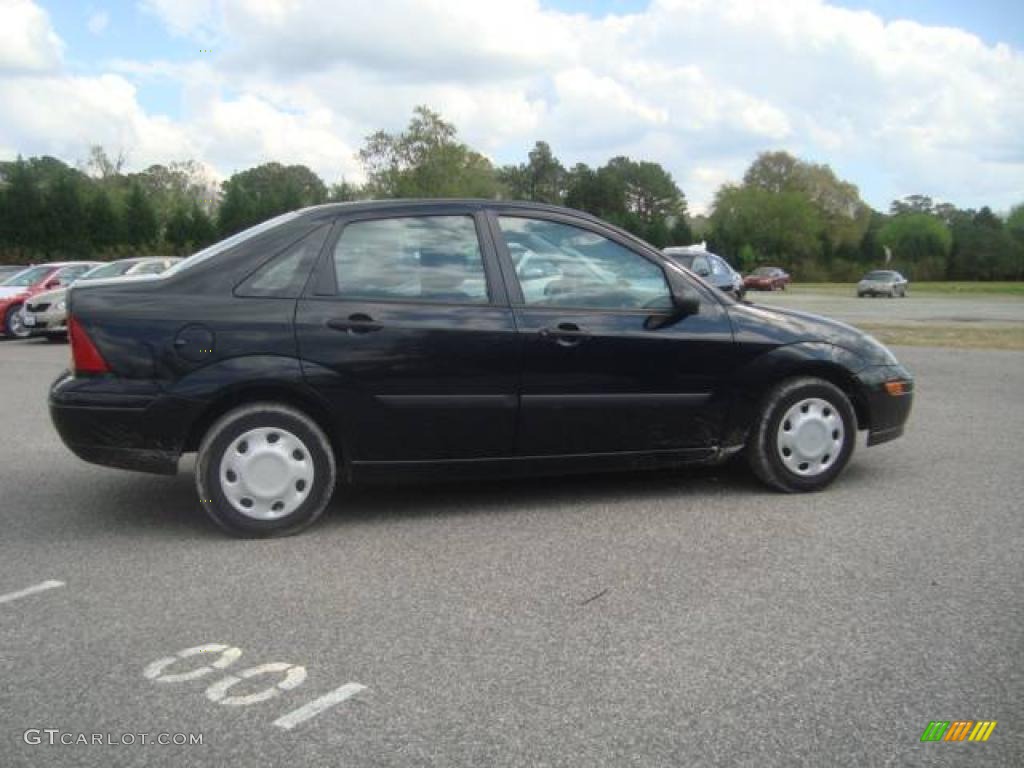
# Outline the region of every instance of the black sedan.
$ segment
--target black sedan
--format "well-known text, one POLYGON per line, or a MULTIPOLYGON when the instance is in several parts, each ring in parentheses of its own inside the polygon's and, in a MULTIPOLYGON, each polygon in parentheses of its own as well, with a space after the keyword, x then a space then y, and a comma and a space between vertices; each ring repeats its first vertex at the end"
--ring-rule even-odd
POLYGON ((772 487, 791 492, 820 490, 834 480, 851 457, 858 430, 867 430, 869 446, 900 436, 911 408, 913 379, 884 346, 852 327, 809 314, 741 305, 641 241, 582 212, 535 204, 449 200, 332 204, 289 213, 216 244, 156 277, 75 285, 68 298, 73 367, 52 385, 51 416, 66 445, 87 462, 151 472, 173 474, 183 453, 196 451, 196 488, 201 505, 220 526, 237 535, 258 536, 294 532, 319 518, 337 483, 461 475, 554 473, 719 462, 743 450, 755 474, 772 487))

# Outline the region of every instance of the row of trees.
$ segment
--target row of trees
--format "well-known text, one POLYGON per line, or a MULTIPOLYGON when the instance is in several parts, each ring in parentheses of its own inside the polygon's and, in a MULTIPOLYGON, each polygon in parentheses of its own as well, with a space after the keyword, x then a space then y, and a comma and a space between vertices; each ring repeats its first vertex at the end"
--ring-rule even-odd
POLYGON ((455 127, 427 108, 418 107, 404 132, 371 134, 358 154, 368 180, 361 186, 344 181, 329 187, 307 166, 268 163, 237 173, 218 185, 193 160, 152 166, 138 173, 124 173, 124 159, 94 147, 88 159, 74 168, 49 156, 0 163, 0 260, 14 263, 85 256, 107 258, 140 253, 188 253, 279 213, 323 202, 381 198, 470 197, 521 199, 566 205, 591 212, 663 247, 703 239, 744 272, 762 263, 783 266, 803 280, 852 280, 866 269, 888 265, 916 279, 1021 279, 1024 275, 1024 204, 1016 206, 1004 220, 987 208, 965 211, 918 194, 893 203, 887 214, 872 209, 861 200, 856 186, 839 178, 828 166, 806 162, 784 152, 765 152, 755 159, 740 183, 721 186, 709 217, 689 216, 685 194, 660 164, 619 156, 596 168, 581 163, 565 168, 545 141, 537 141, 524 163, 496 167, 488 158, 460 141, 455 127))

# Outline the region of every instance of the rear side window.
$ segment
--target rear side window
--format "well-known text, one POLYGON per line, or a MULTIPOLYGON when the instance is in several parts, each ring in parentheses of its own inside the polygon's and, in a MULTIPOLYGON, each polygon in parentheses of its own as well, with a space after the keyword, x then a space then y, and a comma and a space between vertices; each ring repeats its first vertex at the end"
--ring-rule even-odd
POLYGON ((329 226, 322 226, 263 265, 247 278, 236 290, 236 295, 250 297, 297 298, 300 294, 326 238, 329 226))
POLYGON ((335 248, 334 261, 339 297, 349 299, 382 300, 412 300, 448 303, 484 304, 489 300, 481 248, 472 216, 441 216, 400 217, 352 222, 346 226, 335 248))

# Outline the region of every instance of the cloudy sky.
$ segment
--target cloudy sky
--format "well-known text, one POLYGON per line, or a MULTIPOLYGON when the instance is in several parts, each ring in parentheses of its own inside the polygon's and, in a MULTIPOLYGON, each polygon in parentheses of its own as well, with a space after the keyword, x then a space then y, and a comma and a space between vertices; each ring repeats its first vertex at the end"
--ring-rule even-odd
POLYGON ((780 148, 832 167, 859 186, 867 202, 883 210, 893 198, 919 192, 966 207, 987 204, 1001 211, 1024 199, 1024 4, 1018 0, 835 0, 264 0, 0 0, 0 158, 48 153, 74 163, 95 143, 127 155, 131 169, 187 157, 201 160, 220 176, 269 160, 308 164, 328 182, 362 179, 355 153, 370 131, 402 129, 416 104, 427 104, 458 125, 463 139, 499 163, 521 162, 536 139, 547 140, 564 163, 600 163, 617 153, 660 162, 671 171, 697 211, 707 208, 720 182, 739 178, 757 151, 780 148))

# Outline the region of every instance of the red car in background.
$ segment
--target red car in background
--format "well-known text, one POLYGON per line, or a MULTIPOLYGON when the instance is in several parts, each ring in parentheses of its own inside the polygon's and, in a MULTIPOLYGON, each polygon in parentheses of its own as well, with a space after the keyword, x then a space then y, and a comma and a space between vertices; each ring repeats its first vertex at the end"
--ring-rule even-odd
POLYGON ((787 284, 791 282, 791 276, 780 268, 772 267, 759 267, 744 278, 744 285, 746 289, 767 291, 784 290, 787 284))
POLYGON ((31 266, 9 277, 0 284, 0 332, 9 337, 24 338, 30 335, 30 331, 24 324, 21 311, 25 300, 40 292, 68 285, 83 273, 96 266, 100 262, 73 261, 75 262, 56 262, 31 266))

